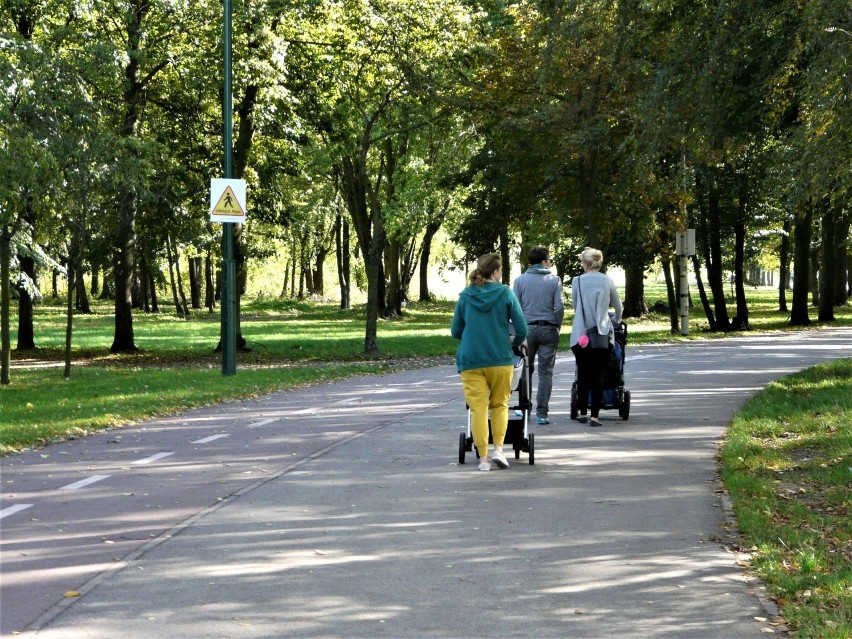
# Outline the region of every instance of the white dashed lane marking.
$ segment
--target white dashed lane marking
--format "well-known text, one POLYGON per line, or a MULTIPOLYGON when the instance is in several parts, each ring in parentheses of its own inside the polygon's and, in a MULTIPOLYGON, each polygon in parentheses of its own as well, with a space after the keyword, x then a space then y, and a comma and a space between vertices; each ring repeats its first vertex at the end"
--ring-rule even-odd
POLYGON ((223 438, 228 437, 228 434, 221 434, 217 435, 214 435, 197 440, 190 442, 193 444, 203 444, 207 443, 223 438))
POLYGON ((0 520, 7 516, 11 515, 24 510, 33 506, 33 504, 17 504, 0 510, 0 520))
POLYGON ((173 452, 161 452, 146 458, 137 460, 131 463, 131 465, 142 465, 151 463, 172 455, 175 453, 173 452))
POLYGON ((60 490, 73 490, 81 488, 87 486, 105 479, 109 477, 109 475, 94 475, 89 478, 72 483, 61 487, 60 490))

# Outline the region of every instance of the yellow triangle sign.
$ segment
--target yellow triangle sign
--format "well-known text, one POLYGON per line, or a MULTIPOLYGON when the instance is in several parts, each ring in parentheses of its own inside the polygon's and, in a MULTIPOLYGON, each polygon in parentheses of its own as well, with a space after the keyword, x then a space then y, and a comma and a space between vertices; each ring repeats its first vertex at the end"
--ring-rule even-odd
POLYGON ((245 217, 245 213, 242 208, 231 186, 226 186, 216 205, 211 211, 211 216, 236 216, 245 217))

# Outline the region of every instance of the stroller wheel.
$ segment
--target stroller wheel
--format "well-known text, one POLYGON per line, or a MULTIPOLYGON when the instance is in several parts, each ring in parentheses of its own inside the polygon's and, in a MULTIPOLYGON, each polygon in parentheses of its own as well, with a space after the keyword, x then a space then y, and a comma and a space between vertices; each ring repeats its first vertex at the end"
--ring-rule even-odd
POLYGON ((577 383, 573 382, 571 390, 570 419, 575 420, 578 415, 578 402, 577 383))
POLYGON ((529 461, 529 465, 534 465, 534 434, 530 432, 529 437, 528 445, 529 461))
POLYGON ((627 420, 629 418, 631 394, 629 390, 624 392, 624 396, 622 404, 619 409, 619 414, 623 420, 627 420))
POLYGON ((465 433, 460 433, 459 440, 459 464, 465 464, 466 442, 466 438, 465 433))

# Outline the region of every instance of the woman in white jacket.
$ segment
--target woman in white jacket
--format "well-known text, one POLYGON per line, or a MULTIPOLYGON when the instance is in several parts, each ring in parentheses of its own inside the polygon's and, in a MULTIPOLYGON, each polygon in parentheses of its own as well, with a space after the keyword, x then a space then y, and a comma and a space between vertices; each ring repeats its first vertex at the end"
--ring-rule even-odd
POLYGON ((610 306, 615 310, 615 323, 622 322, 623 307, 614 283, 608 275, 599 272, 604 262, 601 250, 586 247, 579 257, 584 273, 572 280, 572 298, 575 314, 573 319, 570 346, 575 356, 577 367, 578 421, 584 423, 588 420, 591 426, 600 426, 599 413, 602 401, 604 377, 614 338, 613 324, 609 314, 610 306), (600 336, 608 336, 605 347, 596 347, 588 341, 587 331, 593 327, 600 336), (588 408, 592 416, 586 418, 588 408))

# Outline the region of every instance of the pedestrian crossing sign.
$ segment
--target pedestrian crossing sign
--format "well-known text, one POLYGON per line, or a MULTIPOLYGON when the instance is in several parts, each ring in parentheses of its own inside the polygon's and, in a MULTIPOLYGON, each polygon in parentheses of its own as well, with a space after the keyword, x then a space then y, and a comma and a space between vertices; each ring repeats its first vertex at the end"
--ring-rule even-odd
POLYGON ((212 178, 210 192, 210 205, 209 218, 211 222, 230 223, 244 223, 246 218, 246 184, 244 180, 212 178))

